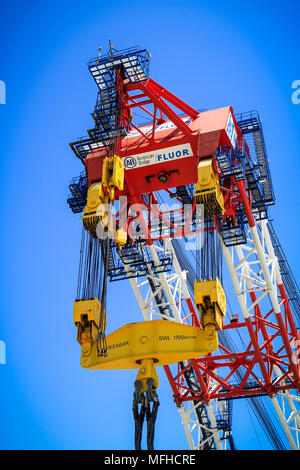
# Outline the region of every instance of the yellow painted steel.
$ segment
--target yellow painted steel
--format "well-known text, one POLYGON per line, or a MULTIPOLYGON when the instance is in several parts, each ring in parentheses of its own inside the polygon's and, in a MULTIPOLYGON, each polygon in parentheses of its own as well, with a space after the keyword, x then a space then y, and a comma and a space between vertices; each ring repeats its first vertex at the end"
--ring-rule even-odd
POLYGON ((127 242, 127 232, 121 229, 117 229, 119 230, 116 230, 116 236, 115 241, 118 246, 121 246, 126 244, 127 242))
POLYGON ((101 182, 96 182, 91 185, 88 190, 87 195, 87 202, 84 211, 84 215, 82 216, 84 228, 89 232, 90 232, 93 237, 96 237, 97 224, 101 222, 106 230, 108 226, 109 210, 109 197, 104 193, 103 186, 101 182))
POLYGON ((84 213, 95 213, 99 207, 99 205, 106 203, 108 204, 109 202, 108 196, 104 193, 102 182, 98 182, 91 184, 91 185, 88 190, 87 195, 87 202, 84 213))
POLYGON ((226 313, 226 296, 223 288, 218 278, 213 280, 203 281, 195 281, 194 286, 194 296, 197 307, 199 309, 200 321, 203 327, 210 324, 214 324, 218 329, 222 329, 222 319, 226 313))
POLYGON ((224 214, 224 201, 223 196, 220 189, 220 185, 218 176, 214 170, 213 167, 212 159, 206 159, 200 161, 198 165, 198 180, 195 187, 195 193, 196 203, 204 205, 204 218, 220 215, 224 214))
POLYGON ((110 201, 114 201, 114 194, 115 188, 119 189, 121 192, 124 188, 124 179, 125 175, 124 168, 124 164, 122 160, 119 156, 115 155, 112 157, 106 157, 103 162, 102 181, 103 185, 108 189, 110 201))
MULTIPOLYGON (((97 237, 97 226, 99 222, 104 231, 113 231, 113 224, 112 219, 109 215, 109 207, 110 203, 114 202, 115 194, 115 187, 121 191, 124 187, 124 166, 123 162, 119 156, 115 155, 114 156, 105 158, 103 162, 102 175, 102 181, 91 184, 87 193, 87 201, 82 218, 85 229, 95 238, 97 237)), ((120 233, 118 236, 120 245, 125 244, 124 239, 124 234, 120 233)))
POLYGON ((149 359, 153 360, 154 365, 160 366, 178 362, 206 355, 216 350, 218 346, 218 337, 216 331, 213 332, 188 325, 162 320, 144 321, 143 322, 128 324, 113 332, 106 337, 108 353, 106 357, 98 357, 96 344, 89 341, 87 343, 81 342, 82 346, 81 355, 81 366, 85 368, 96 369, 123 369, 140 368, 141 361, 145 359, 149 359))
POLYGON ((140 362, 139 367, 140 367, 135 381, 139 381, 143 384, 142 385, 139 391, 140 393, 144 393, 148 388, 147 380, 149 379, 153 379, 153 381, 152 390, 156 390, 158 388, 159 384, 159 380, 154 364, 154 360, 152 359, 142 359, 140 362))
MULTIPOLYGON (((97 297, 87 300, 75 300, 73 308, 73 315, 74 323, 77 328, 77 339, 79 343, 83 346, 84 343, 91 344, 96 344, 99 326, 100 322, 101 304, 97 297)), ((106 328, 106 312, 107 311, 103 310, 102 315, 104 315, 104 323, 103 321, 104 331, 106 328)))
POLYGON ((99 324, 101 306, 101 303, 96 296, 95 298, 87 300, 75 300, 73 308, 73 315, 74 323, 76 324, 84 321, 86 317, 91 322, 95 322, 98 326, 99 324))

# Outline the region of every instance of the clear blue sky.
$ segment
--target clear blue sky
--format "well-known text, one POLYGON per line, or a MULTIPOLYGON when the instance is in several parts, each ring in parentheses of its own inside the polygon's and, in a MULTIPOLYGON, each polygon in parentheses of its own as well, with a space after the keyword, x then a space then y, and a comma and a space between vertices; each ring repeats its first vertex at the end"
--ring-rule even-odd
MULTIPOLYGON (((272 212, 274 224, 295 274, 299 280, 299 140, 300 106, 291 102, 292 82, 300 78, 299 7, 296 2, 273 2, 165 1, 63 1, 16 1, 2 2, 0 13, 0 77, 7 85, 7 104, 0 106, 1 162, 1 297, 0 338, 7 344, 7 365, 0 365, 1 401, 0 448, 50 449, 133 449, 132 390, 136 371, 106 372, 84 371, 79 364, 80 349, 76 341, 76 332, 72 322, 72 308, 76 286, 81 227, 80 218, 72 214, 66 203, 68 183, 82 168, 67 145, 91 127, 91 114, 96 98, 96 86, 86 67, 87 60, 97 55, 98 45, 106 48, 109 37, 117 49, 138 45, 152 52, 151 77, 195 108, 211 108, 232 105, 236 113, 256 109, 261 115, 277 200, 272 212)), ((157 424, 156 447, 162 449, 187 449, 187 442, 164 374, 160 373, 161 385, 159 391, 161 402, 157 424)), ((109 284, 109 329, 113 330, 125 323, 142 318, 128 283, 109 284)), ((255 431, 246 410, 237 401, 234 411, 235 442, 240 449, 270 448, 257 422, 255 431)))

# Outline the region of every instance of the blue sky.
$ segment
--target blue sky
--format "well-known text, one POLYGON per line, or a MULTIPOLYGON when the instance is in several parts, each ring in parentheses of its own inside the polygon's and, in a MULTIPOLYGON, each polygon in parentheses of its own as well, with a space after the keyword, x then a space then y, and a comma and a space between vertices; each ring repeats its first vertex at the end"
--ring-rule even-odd
MULTIPOLYGON (((96 98, 96 86, 86 67, 87 60, 97 55, 99 45, 106 49, 109 37, 117 49, 138 45, 152 52, 150 76, 194 108, 213 108, 232 105, 236 113, 256 109, 261 116, 277 200, 272 212, 275 227, 297 279, 299 279, 299 140, 300 106, 292 103, 292 81, 300 79, 299 4, 287 1, 282 8, 278 3, 269 1, 252 4, 242 2, 176 1, 59 1, 4 2, 0 12, 0 79, 6 82, 6 105, 0 105, 1 165, 2 182, 0 194, 2 211, 1 248, 1 302, 0 337, 7 345, 7 364, 0 367, 1 399, 0 448, 56 449, 129 449, 133 448, 133 425, 131 413, 132 389, 136 371, 96 372, 82 370, 79 365, 80 352, 72 319, 72 308, 76 287, 81 228, 80 219, 71 213, 66 203, 68 181, 83 169, 67 145, 91 127, 91 114, 96 98)), ((187 442, 164 375, 160 373, 161 384, 159 391, 161 402, 157 424, 156 444, 159 449, 187 449, 187 442)), ((125 323, 142 319, 128 283, 109 284, 109 328, 113 330, 125 323)), ((237 446, 244 449, 270 448, 258 424, 254 431, 246 411, 239 402, 234 409, 234 436, 237 446), (242 424, 238 418, 241 409, 246 417, 242 424)))

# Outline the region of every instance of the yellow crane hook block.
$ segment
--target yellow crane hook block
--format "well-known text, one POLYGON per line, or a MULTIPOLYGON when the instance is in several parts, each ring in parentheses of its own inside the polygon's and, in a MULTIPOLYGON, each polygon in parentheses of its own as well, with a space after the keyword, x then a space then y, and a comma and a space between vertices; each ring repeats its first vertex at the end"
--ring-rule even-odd
MULTIPOLYGON (((92 183, 88 189, 87 194, 87 202, 84 211, 84 215, 82 216, 84 228, 91 234, 93 238, 97 238, 97 229, 98 223, 101 223, 102 227, 105 231, 109 230, 112 234, 113 230, 113 224, 110 210, 110 206, 114 201, 116 188, 121 191, 124 189, 124 166, 123 162, 119 156, 115 155, 112 157, 106 157, 103 162, 102 173, 102 181, 92 183)), ((126 244, 127 238, 124 233, 119 232, 117 237, 118 239, 118 244, 122 245, 126 244)))
POLYGON ((124 164, 122 160, 119 156, 115 155, 112 157, 106 157, 103 162, 102 178, 102 182, 105 187, 109 189, 110 200, 113 201, 114 199, 114 192, 115 188, 121 191, 124 189, 124 164))
POLYGON ((226 296, 221 283, 217 277, 215 279, 195 281, 194 284, 194 296, 196 305, 199 311, 201 325, 205 328, 208 325, 214 325, 218 329, 222 329, 222 325, 223 319, 226 314, 226 296))
POLYGON ((75 300, 73 308, 73 315, 74 323, 77 328, 77 339, 80 345, 85 345, 85 349, 88 346, 86 345, 95 343, 96 344, 98 332, 100 326, 101 312, 103 316, 102 321, 104 332, 106 328, 106 310, 101 308, 101 304, 97 297, 96 298, 85 300, 75 300))
POLYGON ((195 196, 197 204, 204 204, 204 218, 209 218, 215 216, 221 215, 225 212, 224 205, 224 199, 220 189, 220 184, 218 176, 214 170, 213 166, 212 159, 200 160, 198 167, 198 180, 195 187, 195 196))
POLYGON ((96 344, 86 344, 82 341, 81 360, 81 366, 85 368, 96 369, 135 369, 141 367, 141 363, 147 359, 151 359, 154 365, 158 366, 170 364, 206 355, 211 352, 215 351, 218 347, 218 339, 217 332, 206 331, 198 327, 162 320, 154 320, 128 324, 113 332, 106 337, 107 343, 107 357, 98 357, 96 344))
POLYGON ((96 182, 91 185, 88 190, 87 195, 87 202, 84 211, 84 215, 82 216, 84 228, 95 238, 97 238, 97 223, 102 222, 104 227, 107 227, 109 218, 109 197, 105 194, 103 190, 103 186, 101 182, 96 182))

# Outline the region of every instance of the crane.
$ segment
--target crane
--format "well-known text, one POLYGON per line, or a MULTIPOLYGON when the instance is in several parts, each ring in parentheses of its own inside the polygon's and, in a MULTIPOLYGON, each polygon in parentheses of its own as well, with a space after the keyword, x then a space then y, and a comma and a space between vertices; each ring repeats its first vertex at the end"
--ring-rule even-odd
POLYGON ((159 404, 156 365, 164 368, 191 449, 235 449, 232 428, 232 404, 234 399, 246 399, 258 415, 274 441, 281 447, 280 440, 258 399, 265 396, 270 399, 291 448, 299 450, 299 398, 297 394, 300 385, 299 290, 274 229, 269 213, 275 199, 261 122, 257 111, 235 114, 231 106, 210 110, 196 110, 149 77, 150 53, 137 47, 119 51, 110 45, 108 53, 88 61, 88 68, 98 87, 97 100, 92 115, 94 125, 85 136, 69 145, 84 166, 82 173, 70 181, 68 203, 73 213, 81 213, 83 225, 77 293, 74 305, 74 320, 80 345, 82 367, 96 369, 138 368, 138 374, 134 386, 133 410, 135 422, 135 447, 140 448, 144 415, 147 419, 148 449, 153 449, 154 427, 159 404), (106 337, 106 305, 108 280, 112 282, 129 280, 144 321, 126 325, 106 337), (227 266, 238 308, 228 316, 229 296, 223 286, 224 260, 227 266), (144 123, 139 122, 137 111, 148 120, 144 123))

